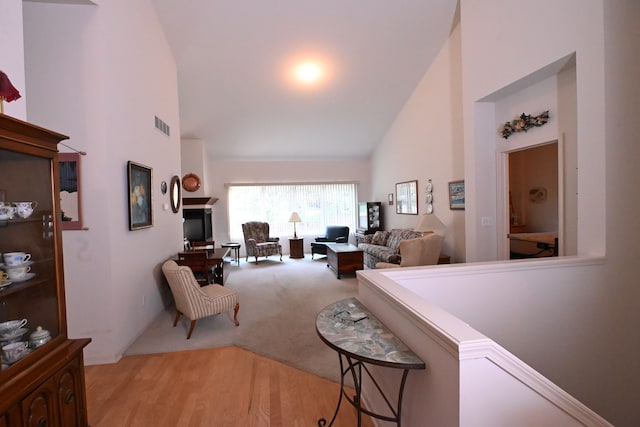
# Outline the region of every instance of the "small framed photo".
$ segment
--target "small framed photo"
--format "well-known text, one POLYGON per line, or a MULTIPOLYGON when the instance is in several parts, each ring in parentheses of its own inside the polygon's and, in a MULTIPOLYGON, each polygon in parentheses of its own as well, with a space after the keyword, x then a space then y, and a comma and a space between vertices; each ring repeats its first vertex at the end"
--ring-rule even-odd
POLYGON ((394 197, 393 193, 388 193, 388 205, 393 205, 394 203, 394 197))
POLYGON ((465 187, 464 180, 459 180, 457 181, 453 181, 448 183, 449 187, 449 195, 450 209, 455 210, 465 210, 465 187))
POLYGON ((130 161, 128 163, 128 186, 129 208, 129 230, 136 230, 153 226, 152 209, 152 168, 130 161))

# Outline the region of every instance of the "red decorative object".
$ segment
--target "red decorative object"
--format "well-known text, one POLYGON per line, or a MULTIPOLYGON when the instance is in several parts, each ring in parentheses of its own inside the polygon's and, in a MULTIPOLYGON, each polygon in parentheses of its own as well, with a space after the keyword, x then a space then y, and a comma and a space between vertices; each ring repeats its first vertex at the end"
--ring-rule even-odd
POLYGON ((13 86, 8 77, 4 72, 0 71, 0 100, 5 100, 9 102, 19 99, 21 96, 18 90, 13 86))

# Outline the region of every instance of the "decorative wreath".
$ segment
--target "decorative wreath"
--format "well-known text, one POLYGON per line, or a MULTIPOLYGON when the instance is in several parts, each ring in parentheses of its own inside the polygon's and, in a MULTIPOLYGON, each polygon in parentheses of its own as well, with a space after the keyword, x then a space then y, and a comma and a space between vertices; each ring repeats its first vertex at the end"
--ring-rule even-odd
POLYGON ((549 111, 547 110, 537 116, 533 116, 522 113, 519 118, 505 123, 501 132, 503 138, 508 139, 514 132, 527 132, 527 130, 533 127, 540 127, 547 123, 549 119, 549 111))

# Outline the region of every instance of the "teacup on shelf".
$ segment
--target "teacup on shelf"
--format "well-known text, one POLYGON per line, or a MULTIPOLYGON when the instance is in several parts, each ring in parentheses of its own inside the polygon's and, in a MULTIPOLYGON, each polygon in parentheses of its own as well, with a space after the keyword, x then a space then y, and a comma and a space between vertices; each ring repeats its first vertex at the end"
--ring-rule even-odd
POLYGON ((4 263, 6 267, 16 267, 21 266, 31 259, 31 254, 23 252, 9 252, 3 254, 4 263))
POLYGON ((16 267, 6 267, 5 269, 8 275, 9 280, 19 280, 23 279, 27 276, 31 269, 31 267, 29 266, 18 266, 16 267))
POLYGON ((29 202, 13 202, 12 204, 15 206, 17 215, 25 219, 31 216, 34 210, 38 205, 37 201, 29 202))
POLYGON ((29 353, 28 343, 23 341, 11 343, 2 347, 2 355, 4 360, 9 363, 13 363, 20 359, 29 353))
POLYGON ((14 207, 6 204, 4 202, 0 202, 0 220, 4 220, 13 219, 14 216, 17 210, 18 209, 14 207))
POLYGON ((13 320, 2 322, 0 324, 0 335, 10 335, 15 333, 19 329, 25 326, 28 322, 26 318, 19 320, 13 320))

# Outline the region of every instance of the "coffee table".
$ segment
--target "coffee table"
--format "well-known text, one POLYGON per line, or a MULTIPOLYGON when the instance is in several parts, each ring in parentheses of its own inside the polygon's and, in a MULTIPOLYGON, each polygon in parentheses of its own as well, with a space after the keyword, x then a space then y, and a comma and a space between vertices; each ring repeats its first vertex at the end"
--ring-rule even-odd
POLYGON ((327 267, 331 267, 336 273, 338 279, 340 279, 342 274, 347 273, 355 274, 355 270, 363 270, 363 251, 356 246, 346 243, 334 243, 336 244, 327 245, 327 267))

